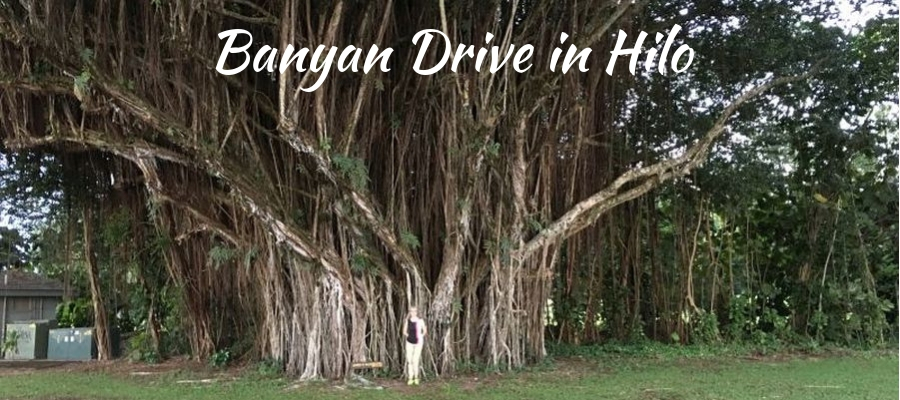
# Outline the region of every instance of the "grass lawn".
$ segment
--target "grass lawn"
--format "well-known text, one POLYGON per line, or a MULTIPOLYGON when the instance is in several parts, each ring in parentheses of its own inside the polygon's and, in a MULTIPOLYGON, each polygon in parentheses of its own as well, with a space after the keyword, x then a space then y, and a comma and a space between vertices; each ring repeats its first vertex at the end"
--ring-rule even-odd
POLYGON ((178 366, 131 364, 121 361, 108 364, 76 364, 36 370, 0 368, 0 399, 148 399, 165 399, 256 400, 297 398, 308 399, 536 399, 621 399, 625 400, 680 399, 898 399, 898 359, 896 354, 855 354, 821 357, 725 357, 721 356, 677 358, 623 357, 570 358, 558 360, 550 366, 530 371, 504 374, 482 373, 424 382, 419 387, 406 387, 398 380, 375 380, 383 389, 348 387, 339 382, 296 383, 285 379, 260 379, 251 373, 230 371, 226 373, 196 368, 187 370, 178 366))

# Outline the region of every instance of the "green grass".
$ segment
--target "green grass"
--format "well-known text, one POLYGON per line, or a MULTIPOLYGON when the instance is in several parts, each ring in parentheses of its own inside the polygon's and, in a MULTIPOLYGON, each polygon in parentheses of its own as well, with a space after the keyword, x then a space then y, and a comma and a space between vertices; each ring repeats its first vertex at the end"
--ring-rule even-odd
POLYGON ((404 387, 396 380, 378 381, 387 387, 383 390, 346 388, 337 383, 319 382, 295 386, 294 382, 281 379, 258 380, 249 375, 211 383, 180 383, 176 381, 212 375, 216 372, 169 372, 148 376, 134 376, 121 372, 91 372, 54 369, 11 374, 0 369, 0 399, 132 399, 136 400, 203 399, 218 400, 243 399, 258 400, 300 398, 309 399, 549 399, 621 399, 625 400, 682 399, 892 399, 898 397, 898 360, 896 354, 854 353, 850 355, 823 357, 765 357, 754 359, 727 357, 721 355, 653 358, 648 356, 612 356, 559 359, 553 366, 504 375, 485 373, 469 375, 443 380, 431 380, 418 387, 404 387))

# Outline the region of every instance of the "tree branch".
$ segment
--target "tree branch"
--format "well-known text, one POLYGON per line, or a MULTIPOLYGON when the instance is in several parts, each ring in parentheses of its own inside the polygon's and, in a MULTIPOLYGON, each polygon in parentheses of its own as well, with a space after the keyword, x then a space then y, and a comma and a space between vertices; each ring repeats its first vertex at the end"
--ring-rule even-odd
MULTIPOLYGON (((308 236, 282 221, 262 197, 262 192, 224 164, 207 160, 207 166, 211 172, 228 184, 239 203, 245 211, 261 219, 278 241, 286 244, 299 256, 317 262, 334 275, 344 284, 350 285, 350 271, 336 254, 319 246, 308 236)), ((115 139, 114 136, 87 130, 82 134, 56 135, 39 138, 23 138, 9 139, 4 142, 9 149, 19 150, 32 147, 63 144, 88 146, 106 151, 133 162, 141 168, 151 194, 163 193, 162 185, 155 173, 155 159, 163 159, 189 166, 197 166, 197 163, 175 153, 144 141, 134 139, 129 142, 115 139)), ((236 240, 236 236, 226 231, 216 231, 229 241, 236 240)), ((197 210, 187 210, 193 214, 201 213, 197 210)), ((218 225, 207 225, 212 229, 217 229, 218 225)), ((343 293, 349 296, 352 292, 343 293)))
POLYGON ((714 124, 701 139, 681 156, 659 162, 655 164, 630 170, 620 176, 608 186, 578 203, 562 216, 538 233, 519 250, 519 257, 526 258, 538 250, 557 243, 568 238, 594 223, 603 213, 618 205, 643 195, 662 183, 688 174, 705 160, 713 143, 719 138, 726 128, 728 119, 744 104, 772 87, 807 78, 817 68, 813 68, 810 72, 802 75, 777 78, 749 90, 740 96, 724 109, 714 124), (619 191, 627 185, 639 181, 643 181, 639 185, 623 192, 619 191))

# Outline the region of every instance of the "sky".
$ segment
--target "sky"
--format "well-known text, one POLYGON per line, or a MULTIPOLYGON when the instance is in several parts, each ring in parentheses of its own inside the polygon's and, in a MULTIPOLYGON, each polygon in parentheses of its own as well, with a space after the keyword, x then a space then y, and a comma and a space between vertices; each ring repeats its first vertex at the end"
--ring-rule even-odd
POLYGON ((856 27, 881 14, 887 14, 892 7, 884 3, 893 3, 894 14, 897 9, 895 0, 870 1, 864 4, 859 11, 855 10, 850 0, 837 0, 839 12, 838 20, 833 24, 839 26, 849 33, 854 33, 856 27))

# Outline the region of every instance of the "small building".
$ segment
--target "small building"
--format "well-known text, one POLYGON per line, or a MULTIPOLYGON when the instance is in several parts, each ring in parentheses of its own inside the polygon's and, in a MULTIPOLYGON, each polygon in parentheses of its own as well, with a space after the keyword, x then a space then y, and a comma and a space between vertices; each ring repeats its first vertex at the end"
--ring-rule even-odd
POLYGON ((13 269, 0 272, 0 338, 5 337, 5 331, 6 324, 19 321, 56 320, 56 307, 62 300, 64 289, 60 282, 26 271, 13 269))

